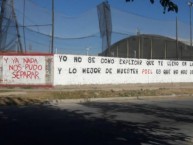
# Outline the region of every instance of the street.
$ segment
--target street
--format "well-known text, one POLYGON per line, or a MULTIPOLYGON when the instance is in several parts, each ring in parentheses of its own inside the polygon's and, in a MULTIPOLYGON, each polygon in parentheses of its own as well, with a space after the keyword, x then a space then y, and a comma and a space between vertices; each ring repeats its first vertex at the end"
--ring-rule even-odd
POLYGON ((76 145, 85 145, 193 145, 193 97, 169 97, 171 98, 155 99, 151 98, 145 99, 113 99, 89 101, 91 100, 69 102, 67 101, 47 104, 28 106, 0 106, 0 144, 3 145, 76 145))

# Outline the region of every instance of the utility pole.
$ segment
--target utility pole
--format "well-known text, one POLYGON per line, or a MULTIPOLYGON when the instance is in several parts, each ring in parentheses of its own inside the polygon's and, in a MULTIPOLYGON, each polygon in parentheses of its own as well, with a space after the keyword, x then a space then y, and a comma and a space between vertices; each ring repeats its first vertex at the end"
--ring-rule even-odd
POLYGON ((52 36, 51 49, 51 54, 55 53, 54 52, 54 0, 52 0, 52 36))

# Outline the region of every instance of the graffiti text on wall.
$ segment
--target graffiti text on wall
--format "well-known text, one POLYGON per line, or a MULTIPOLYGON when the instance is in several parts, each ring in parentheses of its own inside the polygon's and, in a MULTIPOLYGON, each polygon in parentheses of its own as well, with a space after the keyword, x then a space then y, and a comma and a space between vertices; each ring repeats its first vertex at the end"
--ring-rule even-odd
POLYGON ((22 79, 24 84, 25 82, 25 80, 33 82, 33 81, 37 82, 42 79, 44 80, 45 74, 44 75, 45 69, 45 57, 41 56, 40 57, 34 56, 4 56, 3 59, 3 68, 5 80, 6 80, 9 82, 13 82, 22 81, 22 79))
POLYGON ((12 57, 10 61, 9 59, 11 58, 4 58, 5 63, 11 62, 12 63, 8 64, 9 71, 13 72, 12 73, 12 78, 15 79, 21 79, 19 78, 28 79, 38 79, 40 78, 39 75, 40 72, 43 68, 41 64, 38 64, 38 60, 35 58, 26 58, 18 59, 17 57, 13 57, 13 59, 12 57))
POLYGON ((189 61, 165 60, 140 59, 124 58, 99 57, 91 56, 83 56, 67 55, 63 55, 57 54, 59 55, 55 55, 55 83, 60 85, 65 84, 91 84, 122 83, 138 83, 171 82, 193 82, 193 62, 189 61))

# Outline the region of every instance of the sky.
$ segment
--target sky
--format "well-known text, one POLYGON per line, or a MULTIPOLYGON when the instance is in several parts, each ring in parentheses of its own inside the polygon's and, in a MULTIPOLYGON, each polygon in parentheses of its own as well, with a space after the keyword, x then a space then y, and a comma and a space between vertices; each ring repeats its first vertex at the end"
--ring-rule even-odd
MULTIPOLYGON (((169 12, 163 13, 163 7, 160 5, 159 0, 155 0, 155 4, 151 4, 149 0, 134 0, 134 2, 127 2, 124 0, 108 0, 109 3, 112 9, 113 21, 113 28, 114 32, 119 32, 119 35, 112 35, 112 44, 130 35, 135 35, 139 28, 141 33, 155 34, 162 35, 174 38, 176 33, 175 24, 176 16, 179 21, 184 23, 179 25, 179 36, 185 41, 189 40, 189 31, 190 13, 190 9, 188 5, 188 0, 173 0, 173 2, 177 4, 179 8, 178 13, 173 12, 169 12)), ((101 41, 100 37, 98 24, 98 20, 96 8, 97 5, 105 0, 54 0, 55 8, 55 37, 65 38, 61 40, 55 41, 55 46, 61 49, 72 50, 71 47, 75 50, 89 47, 96 48, 101 50, 101 41), (78 38, 87 37, 88 35, 89 37, 88 39, 75 39, 78 38), (97 38, 95 37, 90 37, 91 36, 97 34, 97 38), (69 38, 73 38, 72 42, 69 38)), ((33 5, 25 6, 28 12, 28 16, 26 20, 24 24, 31 23, 29 18, 33 18, 33 24, 47 24, 51 23, 51 16, 52 0, 27 0, 35 3, 34 7, 30 7, 33 5), (37 10, 37 6, 49 11, 49 13, 39 13, 42 9, 39 11, 37 10)), ((50 35, 51 33, 51 26, 47 27, 38 27, 40 28, 33 27, 39 32, 50 35)), ((14 0, 18 6, 18 11, 22 11, 23 7, 19 0, 14 0)), ((19 12, 20 16, 17 16, 21 24, 23 20, 23 15, 19 12)), ((26 39, 34 40, 34 36, 30 37, 26 31, 26 39)), ((38 40, 42 40, 44 38, 37 38, 38 40)), ((100 52, 97 49, 95 53, 100 52)), ((24 0, 20 0, 21 3, 24 0)))
MULTIPOLYGON (((178 6, 180 11, 176 14, 175 12, 167 12, 163 15, 163 9, 160 4, 159 0, 155 0, 155 3, 153 4, 150 3, 149 0, 134 0, 134 2, 125 2, 125 0, 108 0, 108 1, 111 6, 111 7, 116 8, 123 11, 151 18, 155 19, 168 20, 175 20, 177 15, 179 20, 184 22, 185 23, 189 23, 190 20, 189 15, 190 14, 189 7, 187 4, 189 0, 173 0, 178 6)), ((85 12, 95 7, 102 2, 104 1, 102 0, 55 0, 55 11, 58 12, 62 13, 67 16, 76 16, 85 12)), ((51 10, 51 0, 31 0, 40 5, 51 10)))

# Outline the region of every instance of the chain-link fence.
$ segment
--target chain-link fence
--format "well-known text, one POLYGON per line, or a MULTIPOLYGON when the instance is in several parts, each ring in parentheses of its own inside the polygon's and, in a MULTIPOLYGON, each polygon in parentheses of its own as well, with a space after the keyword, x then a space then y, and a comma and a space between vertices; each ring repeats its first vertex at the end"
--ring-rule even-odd
MULTIPOLYGON (((37 53, 44 52, 49 53, 51 49, 51 44, 52 36, 51 38, 52 26, 52 14, 51 10, 41 7, 32 0, 0 0, 1 7, 0 22, 0 51, 39 52, 37 53)), ((54 53, 81 54, 97 55, 102 52, 102 40, 100 36, 99 24, 97 11, 97 7, 91 9, 84 13, 73 17, 64 15, 64 14, 55 12, 55 17, 54 26, 55 31, 54 40, 54 53)), ((135 35, 138 33, 143 34, 152 34, 165 36, 176 39, 176 18, 170 21, 152 19, 121 11, 111 7, 112 28, 111 39, 111 45, 125 38, 135 35)), ((145 38, 140 40, 140 49, 133 50, 127 54, 124 51, 122 56, 137 57, 157 58, 162 57, 166 57, 175 58, 175 56, 180 57, 186 57, 189 53, 185 51, 190 49, 185 45, 177 47, 181 48, 176 51, 176 47, 172 46, 177 44, 167 40, 167 43, 155 37, 156 38, 145 38), (161 55, 154 54, 154 49, 156 49, 161 55), (175 50, 168 50, 174 48, 175 50), (152 53, 146 53, 150 51, 152 53)), ((178 20, 178 37, 179 41, 183 41, 184 43, 189 44, 189 25, 178 20)), ((136 42, 139 40, 133 40, 131 41, 137 41, 131 45, 137 45, 136 48, 138 48, 139 43, 136 42)), ((115 57, 117 53, 122 54, 120 49, 119 51, 113 52, 115 57)), ((127 48, 125 45, 121 47, 127 48)), ((51 0, 47 1, 51 3, 51 0)))

